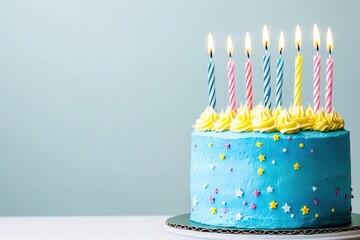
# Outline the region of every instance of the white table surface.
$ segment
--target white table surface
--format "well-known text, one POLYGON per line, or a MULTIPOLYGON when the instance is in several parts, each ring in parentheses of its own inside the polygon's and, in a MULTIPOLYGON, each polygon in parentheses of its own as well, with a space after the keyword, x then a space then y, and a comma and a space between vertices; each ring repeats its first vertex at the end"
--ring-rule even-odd
POLYGON ((22 240, 26 239, 47 240, 113 240, 138 240, 142 239, 157 240, 165 240, 165 222, 168 217, 164 216, 118 216, 114 217, 0 217, 0 240, 22 240))

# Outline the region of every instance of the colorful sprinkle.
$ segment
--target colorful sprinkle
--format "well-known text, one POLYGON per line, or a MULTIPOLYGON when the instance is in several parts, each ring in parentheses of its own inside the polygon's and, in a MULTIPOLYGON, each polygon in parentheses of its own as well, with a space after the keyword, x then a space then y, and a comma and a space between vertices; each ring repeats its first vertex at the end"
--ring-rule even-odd
POLYGON ((215 198, 211 196, 209 196, 209 200, 212 204, 213 203, 215 202, 215 198))
POLYGON ((284 153, 287 152, 287 148, 283 148, 282 150, 284 153))
POLYGON ((265 171, 265 169, 263 168, 259 168, 257 171, 258 175, 263 175, 265 171))
POLYGON ((213 192, 217 194, 218 192, 218 188, 214 188, 213 191, 213 192))
POLYGON ((313 186, 312 189, 314 192, 318 189, 317 188, 316 186, 313 186))
POLYGON ((288 135, 287 140, 291 140, 291 136, 289 136, 288 135))
POLYGON ((212 171, 215 167, 215 165, 211 163, 209 166, 209 167, 212 171))
POLYGON ((311 149, 310 152, 313 153, 316 151, 313 149, 311 149))
POLYGON ((274 134, 273 137, 272 137, 274 141, 279 141, 280 137, 278 134, 274 134))
POLYGON ((226 149, 229 149, 230 147, 230 143, 225 143, 225 145, 224 145, 226 149))
POLYGON ((255 190, 254 192, 254 196, 257 197, 261 196, 260 195, 260 191, 259 190, 255 190))
POLYGON ((332 208, 331 211, 333 214, 335 212, 335 208, 332 208))
POLYGON ((256 145, 259 149, 260 148, 262 147, 263 143, 259 141, 256 143, 256 145))
POLYGON ((206 145, 208 145, 208 147, 212 148, 213 147, 213 143, 210 142, 206 145))
POLYGON ((304 143, 300 143, 299 146, 300 148, 304 148, 304 143))
POLYGON ((337 188, 336 191, 336 192, 337 197, 340 193, 340 189, 337 188))
POLYGON ((303 215, 307 215, 308 214, 310 209, 305 205, 304 206, 301 210, 301 211, 303 215))
POLYGON ((228 211, 227 210, 226 208, 223 208, 222 211, 224 214, 228 211))
POLYGON ((276 162, 275 160, 272 160, 272 163, 273 165, 277 163, 276 162))
POLYGON ((256 208, 256 204, 252 203, 250 205, 250 209, 255 210, 256 208))
POLYGON ((293 218, 296 216, 293 214, 291 214, 290 217, 293 218))
POLYGON ((258 156, 258 160, 261 162, 265 161, 266 157, 265 155, 261 154, 258 156))
POLYGON ((218 213, 217 212, 217 208, 213 207, 211 209, 211 213, 214 214, 218 213))
POLYGON ((203 182, 203 187, 205 190, 208 186, 208 184, 204 183, 203 182))
POLYGON ((282 206, 282 210, 283 208, 285 213, 287 212, 290 212, 291 208, 291 206, 286 203, 284 204, 286 205, 282 206))
POLYGON ((319 214, 317 212, 315 215, 315 218, 318 218, 319 216, 319 214))
POLYGON ((195 196, 193 199, 193 206, 197 206, 198 202, 197 198, 195 196))
POLYGON ((226 202, 224 201, 222 201, 222 205, 225 206, 226 204, 226 202))
POLYGON ((225 154, 221 153, 219 156, 220 159, 223 160, 226 158, 225 154))
POLYGON ((237 213, 235 216, 236 221, 240 221, 242 218, 243 217, 241 213, 237 213))
POLYGON ((236 197, 242 197, 244 193, 241 189, 240 187, 236 192, 236 197))
POLYGON ((319 202, 319 200, 318 199, 314 199, 314 203, 316 206, 319 202))
POLYGON ((269 205, 270 209, 274 209, 277 208, 277 202, 275 201, 273 201, 269 203, 269 205))
POLYGON ((245 206, 247 205, 247 202, 245 201, 244 200, 242 204, 245 206))
POLYGON ((267 188, 267 192, 270 193, 272 193, 274 189, 273 188, 273 187, 269 185, 267 188))
POLYGON ((229 167, 229 171, 233 171, 233 169, 230 165, 229 167))
POLYGON ((299 170, 300 168, 300 164, 298 163, 296 163, 293 165, 295 170, 299 170))

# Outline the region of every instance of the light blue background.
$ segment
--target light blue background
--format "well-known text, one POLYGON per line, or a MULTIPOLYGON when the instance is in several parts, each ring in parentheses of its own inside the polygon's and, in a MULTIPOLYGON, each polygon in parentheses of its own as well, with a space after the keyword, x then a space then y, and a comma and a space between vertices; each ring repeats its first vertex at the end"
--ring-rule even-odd
POLYGON ((244 40, 246 30, 251 33, 252 45, 254 103, 258 103, 262 100, 261 57, 264 53, 261 37, 263 24, 267 23, 270 33, 270 48, 274 94, 275 65, 279 34, 282 29, 285 35, 285 68, 284 101, 286 106, 292 102, 295 48, 294 41, 296 23, 302 28, 304 65, 303 103, 312 102, 312 56, 315 52, 312 41, 312 26, 317 23, 321 32, 321 54, 323 59, 322 90, 324 90, 326 49, 325 33, 328 26, 332 27, 335 43, 333 56, 335 60, 334 85, 334 107, 346 120, 346 128, 351 131, 354 193, 353 210, 360 213, 360 186, 359 161, 360 128, 355 125, 360 122, 359 103, 360 1, 189 1, 159 1, 70 0, 58 1, 40 0, 30 1, 2 0, 0 4, 0 215, 65 215, 178 214, 190 211, 189 178, 191 125, 207 105, 207 33, 212 31, 215 41, 216 81, 218 108, 225 108, 227 104, 226 55, 226 38, 229 33, 233 38, 235 50, 233 59, 236 63, 236 86, 238 102, 244 101, 244 40))

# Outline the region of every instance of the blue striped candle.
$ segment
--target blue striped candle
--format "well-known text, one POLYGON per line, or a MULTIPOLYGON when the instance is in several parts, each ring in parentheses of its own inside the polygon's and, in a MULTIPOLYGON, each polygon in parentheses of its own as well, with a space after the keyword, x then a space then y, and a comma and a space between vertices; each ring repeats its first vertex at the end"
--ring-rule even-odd
POLYGON ((216 105, 215 88, 215 65, 213 61, 212 62, 212 58, 208 64, 208 88, 209 102, 209 106, 210 106, 215 110, 216 105))
POLYGON ((284 60, 281 55, 280 56, 277 60, 276 80, 276 91, 275 108, 282 106, 282 92, 283 78, 283 74, 284 60))
POLYGON ((270 81, 271 77, 270 72, 270 57, 267 53, 263 58, 263 71, 264 89, 264 106, 270 108, 271 108, 271 102, 270 98, 271 94, 271 88, 270 81))

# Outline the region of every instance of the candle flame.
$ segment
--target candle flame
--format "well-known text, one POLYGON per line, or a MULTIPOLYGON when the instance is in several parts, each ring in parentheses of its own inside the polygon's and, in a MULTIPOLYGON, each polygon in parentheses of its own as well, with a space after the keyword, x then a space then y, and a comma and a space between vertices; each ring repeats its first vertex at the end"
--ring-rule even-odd
POLYGON ((249 32, 246 32, 245 41, 245 53, 249 56, 251 52, 251 42, 249 32))
POLYGON ((268 29, 266 25, 264 25, 263 30, 263 44, 266 50, 268 48, 269 44, 269 36, 268 29))
POLYGON ((319 30, 317 24, 314 24, 313 31, 313 37, 314 45, 317 50, 317 52, 320 46, 320 37, 319 30))
POLYGON ((227 43, 227 51, 230 57, 233 55, 233 44, 230 36, 228 36, 227 43))
POLYGON ((299 25, 296 26, 295 42, 297 48, 300 49, 301 45, 301 33, 299 25))
POLYGON ((211 33, 209 33, 208 38, 208 52, 211 57, 214 51, 214 45, 213 38, 211 33))
POLYGON ((280 34, 279 44, 279 48, 280 54, 283 50, 284 48, 284 35, 282 30, 280 34))
POLYGON ((327 35, 327 47, 330 54, 331 54, 331 53, 333 50, 333 40, 331 30, 332 29, 328 28, 327 35))

